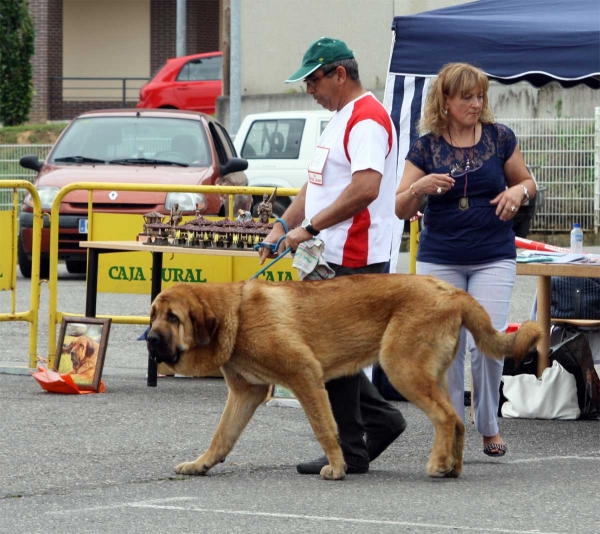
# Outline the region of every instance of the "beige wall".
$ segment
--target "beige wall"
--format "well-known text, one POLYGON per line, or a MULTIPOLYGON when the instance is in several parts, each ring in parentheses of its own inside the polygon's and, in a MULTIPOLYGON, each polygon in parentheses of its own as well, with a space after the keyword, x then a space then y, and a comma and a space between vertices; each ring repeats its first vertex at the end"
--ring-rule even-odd
POLYGON ((355 54, 360 68, 360 75, 364 86, 369 89, 383 89, 386 79, 392 39, 391 28, 394 16, 407 15, 463 3, 459 0, 334 0, 254 0, 250 2, 242 2, 242 95, 266 93, 281 93, 295 90, 304 91, 303 84, 284 84, 284 80, 300 66, 303 54, 312 42, 323 36, 337 37, 345 41, 355 54))
MULTIPOLYGON (((63 77, 150 77, 150 0, 63 0, 63 77)), ((137 99, 139 86, 144 82, 139 82, 128 92, 128 98, 137 99)), ((75 94, 82 95, 83 91, 65 91, 64 98, 76 98, 75 94)), ((94 99, 94 92, 85 90, 86 99, 94 99)), ((115 87, 118 82, 111 82, 110 87, 115 87)), ((99 81, 89 85, 100 86, 99 81)), ((77 86, 81 87, 83 82, 76 82, 77 86)), ((69 85, 65 81, 65 89, 69 85)), ((102 82, 106 85, 110 82, 102 82)))

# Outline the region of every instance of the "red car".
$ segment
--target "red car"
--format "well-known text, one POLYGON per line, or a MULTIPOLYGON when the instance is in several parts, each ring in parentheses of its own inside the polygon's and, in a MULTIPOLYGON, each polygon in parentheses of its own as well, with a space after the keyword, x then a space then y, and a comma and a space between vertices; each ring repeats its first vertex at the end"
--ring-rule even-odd
POLYGON ((140 100, 136 108, 172 108, 198 111, 209 114, 215 114, 216 99, 222 94, 222 52, 212 52, 168 59, 166 63, 151 80, 140 89, 140 100))
MULTIPOLYGON (((39 194, 43 212, 49 212, 54 199, 62 187, 75 182, 247 186, 247 160, 239 158, 225 128, 211 116, 196 112, 173 110, 120 110, 89 111, 75 118, 57 140, 44 162, 39 162, 37 156, 24 156, 20 161, 21 166, 38 172, 34 184, 39 194)), ((199 209, 203 215, 227 215, 227 197, 215 194, 114 191, 93 191, 93 209, 98 212, 142 215, 154 211, 167 215, 176 202, 184 215, 193 215, 199 209)), ((86 250, 79 247, 79 242, 87 240, 88 194, 87 190, 74 190, 63 198, 59 214, 59 259, 65 260, 68 272, 86 272, 86 250)), ((23 277, 31 277, 33 214, 31 196, 26 194, 19 214, 18 263, 23 277)), ((40 276, 47 277, 49 269, 50 231, 48 218, 44 217, 41 252, 40 276)), ((235 195, 234 209, 250 210, 252 197, 248 195, 235 195)))

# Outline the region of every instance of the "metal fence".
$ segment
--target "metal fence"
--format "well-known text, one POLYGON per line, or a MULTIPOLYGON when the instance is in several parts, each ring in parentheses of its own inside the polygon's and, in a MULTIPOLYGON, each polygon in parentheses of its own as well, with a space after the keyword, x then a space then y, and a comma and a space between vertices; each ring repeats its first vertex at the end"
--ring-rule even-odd
POLYGON ((584 231, 595 231, 595 214, 599 210, 595 203, 595 179, 594 175, 595 153, 595 118, 512 119, 508 118, 497 120, 512 128, 516 135, 526 163, 535 168, 534 173, 539 186, 545 187, 543 206, 537 213, 532 226, 532 231, 547 232, 560 232, 570 230, 573 222, 580 222, 584 231))
MULTIPOLYGON (((536 232, 563 232, 571 230, 573 222, 580 222, 585 232, 596 231, 600 220, 600 183, 600 176, 595 177, 594 166, 600 166, 600 156, 595 152, 600 150, 600 120, 600 113, 598 119, 586 118, 524 119, 511 118, 497 119, 514 130, 526 163, 533 168, 538 185, 545 188, 543 207, 538 210, 530 230, 536 232)), ((0 179, 32 179, 36 173, 19 167, 19 158, 27 154, 35 154, 43 161, 52 145, 0 145, 0 179)), ((11 192, 2 192, 0 198, 0 209, 12 206, 11 192)))
MULTIPOLYGON (((25 169, 19 165, 19 161, 22 156, 29 155, 36 155, 42 161, 45 159, 52 145, 47 145, 0 145, 0 180, 27 180, 32 182, 36 175, 35 171, 25 169)), ((13 208, 13 195, 12 190, 6 189, 0 189, 0 210, 9 210, 13 208)), ((20 201, 26 193, 24 189, 20 193, 20 201)))
POLYGON ((50 82, 50 103, 49 112, 51 120, 69 120, 85 111, 112 108, 130 108, 135 106, 139 99, 140 88, 150 79, 143 77, 51 77, 50 82))

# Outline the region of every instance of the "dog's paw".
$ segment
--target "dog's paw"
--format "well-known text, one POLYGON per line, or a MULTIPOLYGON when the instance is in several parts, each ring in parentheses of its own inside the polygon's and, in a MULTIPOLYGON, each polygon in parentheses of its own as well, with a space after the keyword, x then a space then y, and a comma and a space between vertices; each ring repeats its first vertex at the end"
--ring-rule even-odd
POLYGON ((204 475, 209 471, 209 467, 204 464, 199 465, 195 462, 183 462, 175 467, 176 474, 189 475, 204 475))
POLYGON ((335 468, 331 465, 326 465, 320 470, 320 475, 323 479, 328 480, 343 480, 346 475, 345 468, 335 468))
POLYGON ((453 458, 448 458, 444 461, 441 460, 437 461, 430 460, 427 467, 427 471, 429 476, 435 478, 456 478, 460 475, 460 471, 457 467, 456 462, 453 458))

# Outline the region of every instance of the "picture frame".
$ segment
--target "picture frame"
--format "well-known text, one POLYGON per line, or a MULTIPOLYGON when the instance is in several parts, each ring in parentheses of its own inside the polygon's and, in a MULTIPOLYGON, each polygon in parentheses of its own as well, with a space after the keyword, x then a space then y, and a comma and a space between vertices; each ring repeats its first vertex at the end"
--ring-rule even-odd
POLYGON ((301 407, 300 403, 290 389, 280 385, 275 384, 270 386, 266 399, 266 406, 273 406, 296 407, 301 407))
POLYGON ((63 317, 54 360, 54 370, 61 374, 69 374, 80 390, 85 391, 99 391, 105 356, 111 325, 111 318, 69 317, 63 317))

